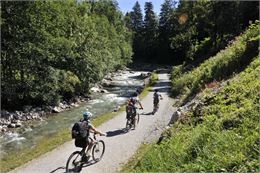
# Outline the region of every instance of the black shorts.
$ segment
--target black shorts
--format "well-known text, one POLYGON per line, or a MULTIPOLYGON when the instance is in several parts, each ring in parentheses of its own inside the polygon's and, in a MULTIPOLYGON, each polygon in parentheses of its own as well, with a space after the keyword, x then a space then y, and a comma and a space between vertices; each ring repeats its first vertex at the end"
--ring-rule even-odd
POLYGON ((155 105, 159 104, 159 100, 154 100, 154 105, 155 105))
POLYGON ((135 118, 136 114, 136 113, 132 114, 127 114, 126 118, 128 119, 132 119, 135 118))
POLYGON ((95 140, 89 136, 86 138, 86 145, 87 145, 93 142, 95 140))

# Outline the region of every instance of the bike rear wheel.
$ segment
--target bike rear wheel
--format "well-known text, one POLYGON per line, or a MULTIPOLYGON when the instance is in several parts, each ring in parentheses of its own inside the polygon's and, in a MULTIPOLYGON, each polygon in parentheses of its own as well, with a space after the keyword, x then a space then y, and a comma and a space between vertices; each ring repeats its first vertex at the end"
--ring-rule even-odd
POLYGON ((94 161, 96 162, 100 161, 103 156, 103 155, 105 151, 105 145, 104 141, 100 140, 98 140, 94 145, 92 151, 92 156, 94 161))
POLYGON ((131 128, 131 120, 129 119, 127 119, 126 124, 126 129, 125 127, 126 131, 129 131, 131 128))
POLYGON ((158 104, 154 104, 153 113, 154 115, 158 110, 159 106, 159 102, 158 104))
POLYGON ((66 171, 67 173, 74 172, 80 172, 82 168, 82 164, 81 160, 82 156, 82 152, 78 151, 76 151, 72 153, 67 161, 66 166, 66 171))

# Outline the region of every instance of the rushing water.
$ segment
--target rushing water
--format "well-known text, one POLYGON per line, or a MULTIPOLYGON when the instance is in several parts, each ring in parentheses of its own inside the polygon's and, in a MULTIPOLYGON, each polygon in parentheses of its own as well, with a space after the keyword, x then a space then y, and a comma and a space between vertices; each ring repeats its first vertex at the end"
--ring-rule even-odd
POLYGON ((41 139, 55 135, 58 132, 62 130, 70 130, 73 124, 77 121, 82 117, 82 113, 87 109, 92 112, 94 116, 96 116, 106 112, 110 112, 112 111, 125 102, 130 93, 136 90, 136 88, 142 86, 142 80, 138 79, 140 72, 130 73, 127 71, 122 75, 120 75, 113 77, 113 87, 105 88, 109 93, 93 93, 92 96, 93 99, 77 108, 70 109, 70 110, 62 112, 53 116, 49 116, 41 121, 35 122, 34 127, 30 128, 29 127, 21 133, 9 133, 4 135, 0 137, 0 153, 2 157, 12 151, 13 152, 21 150, 25 148, 31 147, 37 144, 41 139))

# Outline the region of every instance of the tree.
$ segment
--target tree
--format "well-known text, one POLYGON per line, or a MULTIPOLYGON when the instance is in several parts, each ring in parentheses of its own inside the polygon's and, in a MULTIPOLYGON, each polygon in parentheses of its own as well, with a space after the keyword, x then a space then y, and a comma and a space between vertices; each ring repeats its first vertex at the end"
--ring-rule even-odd
POLYGON ((169 60, 172 53, 172 50, 170 46, 170 42, 169 38, 172 36, 174 28, 174 23, 172 19, 173 14, 174 10, 174 7, 176 3, 171 0, 165 0, 163 4, 161 5, 161 9, 159 21, 159 32, 158 41, 160 46, 157 49, 158 52, 160 52, 160 57, 157 58, 160 59, 160 62, 167 62, 167 60, 169 60))
POLYGON ((157 39, 158 33, 158 20, 156 15, 153 10, 153 6, 152 2, 146 2, 145 4, 145 8, 144 27, 144 39, 143 43, 144 47, 144 54, 146 59, 150 59, 152 60, 156 58, 157 39))
POLYGON ((2 38, 1 43, 1 87, 2 91, 1 96, 3 108, 17 109, 27 104, 44 105, 56 104, 65 99, 70 99, 76 95, 88 93, 90 87, 102 78, 106 73, 122 67, 131 61, 132 52, 131 45, 131 34, 124 25, 122 18, 122 14, 118 9, 116 3, 108 1, 92 2, 82 2, 78 3, 73 0, 66 1, 7 1, 1 3, 1 34, 2 38))
POLYGON ((130 13, 131 25, 131 29, 135 32, 141 32, 141 31, 143 27, 143 17, 141 8, 139 3, 138 2, 137 0, 135 4, 136 5, 134 5, 132 10, 134 10, 130 13))

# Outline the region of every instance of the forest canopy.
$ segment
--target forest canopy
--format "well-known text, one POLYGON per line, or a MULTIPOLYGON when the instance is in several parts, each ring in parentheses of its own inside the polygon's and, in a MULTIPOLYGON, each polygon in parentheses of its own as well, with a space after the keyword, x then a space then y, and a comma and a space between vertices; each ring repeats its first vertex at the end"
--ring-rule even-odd
POLYGON ((131 32, 125 27, 122 14, 118 9, 117 3, 112 1, 99 1, 94 3, 69 0, 67 1, 9 1, 1 2, 1 100, 3 108, 18 107, 27 104, 33 105, 46 104, 55 104, 62 100, 71 98, 76 95, 87 93, 91 85, 100 79, 109 72, 122 67, 131 62, 132 51, 131 44, 131 32))

